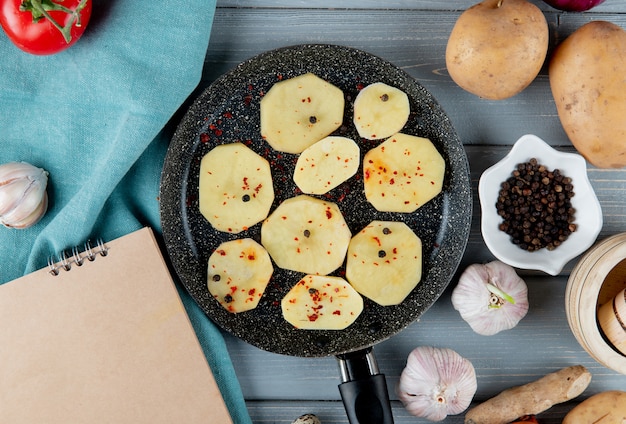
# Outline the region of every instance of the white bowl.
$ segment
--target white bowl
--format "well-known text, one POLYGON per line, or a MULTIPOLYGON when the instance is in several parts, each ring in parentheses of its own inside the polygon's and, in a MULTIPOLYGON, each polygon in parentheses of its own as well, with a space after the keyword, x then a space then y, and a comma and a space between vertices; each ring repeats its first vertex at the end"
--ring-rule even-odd
POLYGON ((514 145, 506 157, 483 172, 480 178, 478 189, 481 208, 481 231, 485 242, 490 251, 497 259, 514 267, 531 270, 539 270, 551 275, 557 275, 569 261, 585 251, 594 243, 602 227, 603 219, 601 207, 588 178, 585 159, 578 154, 560 152, 554 149, 537 136, 524 134, 514 145), (512 243, 509 235, 499 229, 502 218, 497 214, 496 205, 501 183, 510 177, 517 164, 526 162, 535 157, 539 163, 552 170, 559 169, 562 174, 572 179, 574 195, 571 199, 572 206, 575 210, 575 221, 577 228, 562 244, 553 250, 543 249, 532 252, 527 251, 512 243))

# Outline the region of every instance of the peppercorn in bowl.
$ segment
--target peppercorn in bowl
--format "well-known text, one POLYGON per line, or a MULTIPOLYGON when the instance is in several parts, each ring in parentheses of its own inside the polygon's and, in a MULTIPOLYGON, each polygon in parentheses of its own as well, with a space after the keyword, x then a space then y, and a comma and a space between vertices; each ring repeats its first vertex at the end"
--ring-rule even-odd
POLYGON ((542 271, 551 275, 558 275, 566 264, 589 248, 595 241, 602 227, 603 222, 601 206, 588 179, 585 159, 578 154, 557 151, 535 135, 523 135, 514 145, 506 157, 483 172, 480 178, 478 190, 481 208, 481 230, 485 243, 493 255, 501 261, 517 268, 542 271))

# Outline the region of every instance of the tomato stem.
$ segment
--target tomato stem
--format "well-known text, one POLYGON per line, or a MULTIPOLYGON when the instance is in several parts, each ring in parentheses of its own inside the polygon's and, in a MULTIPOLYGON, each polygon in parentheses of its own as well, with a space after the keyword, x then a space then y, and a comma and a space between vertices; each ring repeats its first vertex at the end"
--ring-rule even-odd
POLYGON ((73 9, 68 8, 60 4, 53 0, 23 0, 20 6, 20 11, 25 12, 30 12, 33 18, 33 22, 38 22, 42 19, 47 19, 56 29, 60 31, 63 36, 65 41, 69 44, 72 38, 71 35, 71 30, 74 25, 78 27, 82 26, 81 19, 81 12, 87 4, 88 0, 81 0, 77 6, 73 9), (49 11, 58 11, 71 15, 70 20, 64 26, 60 24, 50 15, 49 11))

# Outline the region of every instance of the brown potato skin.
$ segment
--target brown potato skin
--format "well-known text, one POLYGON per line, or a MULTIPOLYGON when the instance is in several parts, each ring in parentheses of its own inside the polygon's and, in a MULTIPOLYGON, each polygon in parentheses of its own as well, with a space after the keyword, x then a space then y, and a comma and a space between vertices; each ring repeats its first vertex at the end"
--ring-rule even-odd
POLYGON ((573 145, 592 165, 601 168, 623 168, 626 163, 626 31, 612 23, 604 21, 592 21, 580 27, 555 49, 549 64, 549 79, 552 92, 562 126, 573 145))
POLYGON ((622 424, 626 418, 626 392, 620 391, 606 391, 594 395, 588 398, 579 404, 566 415, 562 424, 594 423, 601 424, 622 424))
POLYGON ((463 12, 457 20, 448 40, 446 51, 446 65, 451 78, 463 89, 480 97, 493 100, 499 100, 511 97, 519 93, 535 79, 544 63, 548 51, 549 33, 547 22, 543 13, 538 7, 526 0, 485 0, 463 12))

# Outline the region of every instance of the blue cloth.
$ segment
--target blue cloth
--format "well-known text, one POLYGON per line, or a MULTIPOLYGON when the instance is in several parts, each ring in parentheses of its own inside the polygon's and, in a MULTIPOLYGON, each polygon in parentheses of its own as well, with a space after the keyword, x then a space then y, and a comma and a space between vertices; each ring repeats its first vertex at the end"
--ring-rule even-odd
MULTIPOLYGON (((70 49, 52 56, 33 56, 18 50, 4 35, 0 35, 0 162, 25 161, 49 171, 49 209, 43 220, 33 227, 23 230, 0 227, 0 283, 4 283, 46 265, 47 258, 53 253, 98 237, 111 240, 148 225, 160 233, 159 208, 159 189, 160 173, 174 123, 167 124, 199 83, 215 10, 215 0, 189 0, 185 2, 154 2, 123 0, 93 0, 93 14, 84 36, 70 49)), ((235 423, 251 423, 221 331, 212 324, 184 291, 179 290, 235 423)))

